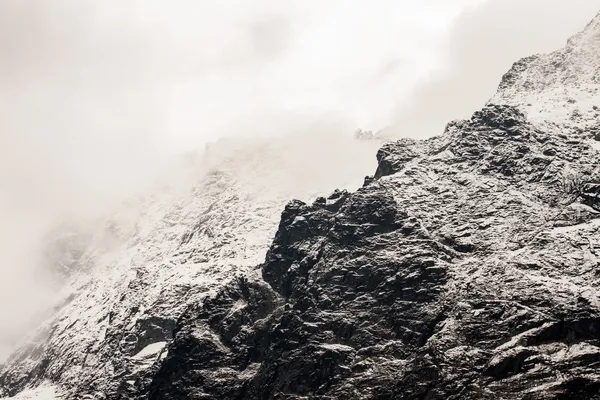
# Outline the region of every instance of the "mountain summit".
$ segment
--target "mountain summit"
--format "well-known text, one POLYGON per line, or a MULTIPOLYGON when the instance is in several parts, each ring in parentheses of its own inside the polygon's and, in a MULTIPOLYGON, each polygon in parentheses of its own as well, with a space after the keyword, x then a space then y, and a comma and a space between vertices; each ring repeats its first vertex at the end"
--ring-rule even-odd
POLYGON ((514 105, 527 114, 529 120, 561 128, 570 128, 584 137, 598 130, 600 111, 598 101, 600 94, 600 15, 597 15, 582 32, 570 38, 564 48, 549 54, 531 56, 515 63, 509 72, 505 74, 495 96, 491 99, 490 103, 514 105))
MULTIPOLYGON (((290 195, 272 182, 288 179, 249 154, 225 156, 197 185, 192 195, 165 206, 150 198, 140 223, 116 261, 104 269, 98 260, 94 278, 74 287, 71 296, 30 342, 24 344, 5 364, 0 374, 0 387, 5 396, 44 387, 67 399, 585 399, 600 397, 600 166, 598 162, 600 14, 561 51, 519 60, 503 78, 497 94, 468 120, 451 121, 442 135, 422 141, 404 139, 384 145, 377 153, 378 169, 353 193, 341 189, 325 195, 318 194, 328 179, 304 183, 302 195, 319 195, 311 204, 296 200, 287 203, 280 217, 274 214, 290 195), (240 156, 243 164, 227 163, 240 156)), ((338 186, 344 170, 343 163, 334 180, 338 186)), ((266 155, 279 157, 272 145, 266 155)), ((321 157, 333 157, 338 153, 325 151, 321 157)), ((271 160, 276 167, 289 159, 271 160)))

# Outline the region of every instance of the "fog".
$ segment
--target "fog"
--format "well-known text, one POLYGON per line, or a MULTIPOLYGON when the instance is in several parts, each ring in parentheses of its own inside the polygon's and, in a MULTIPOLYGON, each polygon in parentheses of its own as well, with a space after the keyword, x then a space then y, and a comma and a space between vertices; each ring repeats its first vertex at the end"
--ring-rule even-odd
POLYGON ((306 1, 280 0, 243 1, 161 0, 1 0, 0 11, 0 218, 0 350, 21 336, 52 295, 54 289, 39 267, 41 243, 48 230, 63 221, 75 221, 99 215, 126 197, 143 190, 181 152, 201 148, 206 143, 225 136, 278 136, 297 131, 298 118, 329 122, 301 125, 328 127, 317 135, 348 134, 355 128, 386 130, 400 136, 425 137, 439 133, 448 120, 469 114, 491 96, 502 75, 518 57, 558 48, 598 12, 597 0, 379 0, 368 2, 333 0, 306 1))
POLYGON ((455 20, 444 41, 440 57, 443 61, 438 69, 415 85, 408 96, 402 99, 393 113, 388 128, 390 134, 420 138, 440 134, 449 120, 467 117, 493 96, 502 76, 518 59, 535 54, 553 51, 565 45, 567 38, 583 29, 586 25, 600 10, 600 6, 596 1, 581 0, 497 0, 485 2, 480 6, 464 12, 455 20))

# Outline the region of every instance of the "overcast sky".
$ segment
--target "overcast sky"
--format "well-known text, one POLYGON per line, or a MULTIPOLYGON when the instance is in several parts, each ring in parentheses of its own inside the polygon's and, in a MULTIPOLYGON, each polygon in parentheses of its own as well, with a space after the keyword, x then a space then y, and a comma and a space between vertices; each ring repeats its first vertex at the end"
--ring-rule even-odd
MULTIPOLYGON (((0 89, 2 148, 7 156, 0 164, 19 169, 10 173, 11 185, 32 185, 54 198, 65 198, 65 189, 77 197, 88 194, 87 203, 101 202, 103 196, 131 187, 143 175, 149 175, 166 150, 186 150, 223 135, 285 134, 285 127, 271 125, 270 120, 286 113, 305 113, 317 119, 324 113, 335 113, 355 127, 379 128, 389 121, 392 109, 414 83, 445 60, 440 59, 440 43, 458 14, 475 0, 401 0, 355 1, 235 0, 221 1, 167 0, 80 1, 76 0, 3 0, 0 4, 0 89)), ((31 201, 29 189, 17 201, 31 201)))
MULTIPOLYGON (((134 191, 160 167, 169 154, 194 148, 223 135, 281 135, 293 130, 297 119, 335 119, 343 131, 361 127, 376 130, 387 126, 400 136, 423 137, 439 133, 447 120, 470 114, 491 96, 503 73, 520 57, 558 48, 600 10, 596 0, 217 0, 0 0, 0 217, 3 221, 0 231, 0 304, 20 303, 22 307, 0 307, 0 320, 28 319, 27 293, 40 291, 26 285, 31 281, 33 243, 59 218, 87 215, 134 191)), ((29 308, 34 311, 38 305, 32 300, 29 308)))

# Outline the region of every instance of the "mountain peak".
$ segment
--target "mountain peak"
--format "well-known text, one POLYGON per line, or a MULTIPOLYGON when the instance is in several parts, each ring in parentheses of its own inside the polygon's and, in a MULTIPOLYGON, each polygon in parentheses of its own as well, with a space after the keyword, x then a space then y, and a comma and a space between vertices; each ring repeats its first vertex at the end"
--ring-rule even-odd
POLYGON ((515 105, 525 113, 531 121, 544 125, 546 129, 556 128, 578 136, 588 136, 598 124, 600 113, 600 12, 583 30, 569 39, 565 47, 551 53, 531 56, 517 61, 503 77, 497 92, 490 103, 515 105))

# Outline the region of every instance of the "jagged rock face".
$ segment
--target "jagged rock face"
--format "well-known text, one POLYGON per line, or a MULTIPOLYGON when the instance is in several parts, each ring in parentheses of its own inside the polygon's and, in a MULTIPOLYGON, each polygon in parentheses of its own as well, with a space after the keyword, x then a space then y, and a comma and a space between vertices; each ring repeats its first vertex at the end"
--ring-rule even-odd
POLYGON ((571 169, 596 178, 600 171, 594 162, 600 154, 590 144, 546 134, 527 122, 523 114, 511 106, 488 106, 466 121, 451 125, 444 136, 421 142, 400 141, 386 146, 379 156, 381 177, 353 193, 337 192, 310 205, 297 201, 288 204, 262 269, 263 284, 259 279, 237 281, 210 301, 188 310, 175 329, 175 338, 155 378, 140 391, 153 399, 221 398, 242 399, 299 398, 398 399, 548 399, 587 398, 600 393, 600 377, 596 365, 600 358, 599 259, 598 213, 564 191, 560 178, 571 169))
POLYGON ((208 302, 198 311, 192 310, 183 324, 186 333, 179 331, 160 372, 150 388, 151 399, 189 398, 207 396, 234 398, 269 398, 278 393, 301 395, 328 394, 339 396, 375 393, 384 394, 386 389, 372 384, 379 379, 386 381, 393 393, 395 383, 391 372, 403 366, 402 360, 424 344, 441 315, 439 296, 448 279, 447 266, 453 252, 430 240, 417 221, 398 210, 392 196, 381 190, 363 189, 352 195, 338 191, 327 199, 319 199, 311 206, 296 201, 287 205, 274 243, 263 266, 263 277, 272 289, 241 281, 218 297, 217 303, 208 302), (210 354, 210 361, 183 373, 181 369, 170 367, 190 362, 190 348, 195 348, 198 354, 210 354), (381 368, 377 377, 369 371, 374 367, 381 368), (204 382, 201 388, 195 387, 194 381, 204 382), (394 250, 405 249, 400 258, 394 250), (263 312, 255 312, 258 304, 263 312), (194 345, 188 343, 192 337, 194 345))
POLYGON ((357 192, 338 191, 309 203, 290 201, 279 218, 273 214, 283 196, 265 195, 271 174, 251 191, 227 174, 208 175, 194 207, 181 201, 132 247, 144 257, 122 259, 136 268, 120 267, 111 284, 84 287, 81 295, 48 324, 50 340, 19 351, 1 373, 0 382, 8 395, 46 380, 57 382, 66 398, 153 399, 600 399, 600 199, 600 151, 594 139, 598 120, 594 107, 579 109, 580 119, 571 119, 573 103, 565 93, 596 93, 599 16, 562 51, 518 62, 504 78, 497 96, 468 120, 450 122, 442 136, 422 141, 402 140, 384 145, 377 154, 378 168, 357 192), (75 343, 102 323, 106 330, 76 346, 75 343), (279 224, 266 256, 261 251, 270 240, 268 225, 279 224), (105 305, 104 313, 90 307, 95 301, 105 305), (219 281, 217 286, 206 282, 207 278, 219 281), (568 116, 553 111, 566 109, 568 116))

